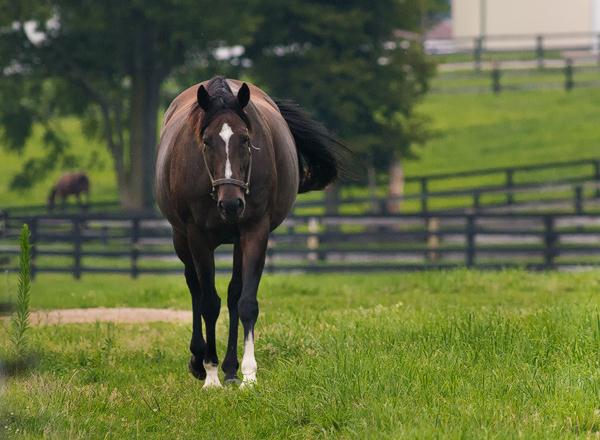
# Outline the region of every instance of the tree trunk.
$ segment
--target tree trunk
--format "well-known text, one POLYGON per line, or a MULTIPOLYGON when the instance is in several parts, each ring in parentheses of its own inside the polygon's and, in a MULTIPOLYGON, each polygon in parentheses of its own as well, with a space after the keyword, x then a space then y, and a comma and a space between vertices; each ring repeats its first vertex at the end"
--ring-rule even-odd
POLYGON ((155 37, 153 29, 146 25, 142 18, 132 24, 138 28, 134 38, 134 58, 132 62, 131 76, 130 113, 130 146, 127 166, 128 170, 125 186, 121 187, 121 203, 123 208, 127 210, 148 210, 154 208, 154 176, 157 136, 157 117, 159 105, 159 94, 162 77, 154 57, 154 51, 155 37))
POLYGON ((325 190, 325 215, 338 215, 338 204, 339 192, 337 184, 330 184, 325 190))
POLYGON ((368 184, 368 193, 370 198, 372 202, 371 212, 375 214, 384 212, 379 212, 385 209, 385 207, 380 206, 377 194, 376 170, 373 164, 369 164, 367 168, 368 184))
POLYGON ((160 82, 157 73, 151 70, 137 71, 132 78, 132 88, 130 100, 131 106, 129 172, 126 185, 122 192, 122 204, 125 209, 134 210, 152 209, 154 205, 154 173, 157 137, 157 115, 158 111, 160 82))
POLYGON ((389 171, 388 200, 387 208, 389 213, 400 213, 401 202, 400 197, 404 196, 404 172, 400 159, 394 158, 390 164, 389 171))
MULTIPOLYGON (((325 194, 325 215, 337 215, 339 207, 339 188, 337 184, 331 184, 324 190, 325 194)), ((339 230, 338 226, 334 225, 328 225, 325 230, 331 232, 339 230)))

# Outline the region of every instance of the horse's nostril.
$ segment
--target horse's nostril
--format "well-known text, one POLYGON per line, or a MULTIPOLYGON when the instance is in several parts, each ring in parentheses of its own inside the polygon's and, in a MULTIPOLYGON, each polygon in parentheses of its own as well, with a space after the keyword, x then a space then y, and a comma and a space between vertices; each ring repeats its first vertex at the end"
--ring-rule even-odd
POLYGON ((217 202, 218 209, 222 212, 221 213, 227 217, 232 218, 240 216, 243 211, 244 207, 244 200, 239 198, 221 200, 217 202))

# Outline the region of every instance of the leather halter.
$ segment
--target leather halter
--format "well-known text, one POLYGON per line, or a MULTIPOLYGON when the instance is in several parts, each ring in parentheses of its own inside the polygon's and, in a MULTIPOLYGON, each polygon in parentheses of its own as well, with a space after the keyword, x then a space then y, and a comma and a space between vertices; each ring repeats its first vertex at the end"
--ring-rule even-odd
POLYGON ((216 200, 216 189, 221 185, 229 184, 237 186, 243 189, 247 196, 250 192, 250 182, 252 166, 252 148, 259 150, 251 144, 248 148, 249 154, 249 162, 247 170, 247 177, 245 182, 241 180, 232 178, 226 178, 214 179, 207 161, 206 154, 206 145, 203 146, 202 154, 203 156, 204 162, 211 184, 211 197, 216 200))

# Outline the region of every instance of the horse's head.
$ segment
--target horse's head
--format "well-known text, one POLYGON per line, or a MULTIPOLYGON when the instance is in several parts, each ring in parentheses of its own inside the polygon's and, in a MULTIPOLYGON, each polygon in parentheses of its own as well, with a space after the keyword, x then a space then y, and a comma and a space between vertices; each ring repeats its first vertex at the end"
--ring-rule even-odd
POLYGON ((238 221, 243 214, 245 206, 245 195, 249 193, 250 185, 252 147, 250 137, 250 126, 249 121, 243 109, 248 104, 250 97, 250 91, 245 82, 239 89, 237 96, 233 95, 230 90, 220 90, 212 96, 202 85, 198 88, 197 97, 199 107, 204 111, 204 117, 199 131, 201 148, 205 165, 211 181, 211 191, 216 201, 219 212, 223 219, 230 222, 238 221))

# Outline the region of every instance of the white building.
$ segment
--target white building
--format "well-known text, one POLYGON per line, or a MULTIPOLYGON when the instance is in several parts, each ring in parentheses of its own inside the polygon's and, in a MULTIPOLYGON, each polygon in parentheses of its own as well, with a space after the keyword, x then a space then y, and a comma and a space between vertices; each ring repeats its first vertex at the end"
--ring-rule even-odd
POLYGON ((487 48, 510 49, 535 45, 535 35, 543 35, 545 47, 569 48, 593 45, 597 48, 598 36, 593 37, 592 33, 600 34, 600 0, 452 0, 453 37, 457 39, 473 39, 481 36, 485 38, 487 48))

